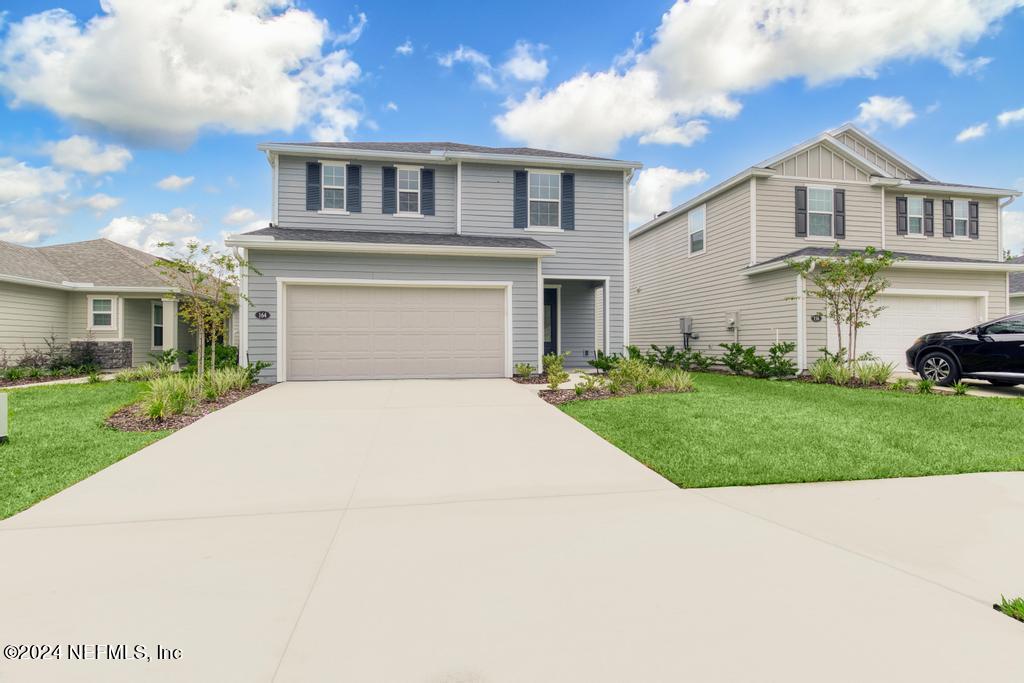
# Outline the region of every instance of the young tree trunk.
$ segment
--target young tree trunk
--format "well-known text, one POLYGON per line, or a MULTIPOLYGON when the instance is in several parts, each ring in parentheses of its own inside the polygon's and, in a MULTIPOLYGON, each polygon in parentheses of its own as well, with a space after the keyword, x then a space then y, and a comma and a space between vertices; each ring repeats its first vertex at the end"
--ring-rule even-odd
POLYGON ((205 325, 200 321, 197 331, 198 340, 197 357, 197 375, 200 381, 203 379, 205 370, 205 325))
POLYGON ((211 357, 210 370, 211 374, 216 371, 216 355, 217 335, 217 331, 213 330, 211 337, 211 357))

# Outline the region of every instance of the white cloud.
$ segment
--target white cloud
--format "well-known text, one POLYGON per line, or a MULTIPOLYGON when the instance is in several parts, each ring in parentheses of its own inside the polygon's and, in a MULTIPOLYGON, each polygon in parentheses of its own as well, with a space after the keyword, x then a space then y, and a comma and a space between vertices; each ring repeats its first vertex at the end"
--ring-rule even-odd
POLYGON ((238 225, 251 222, 256 218, 256 214, 252 209, 246 208, 235 208, 228 212, 223 219, 223 223, 231 225, 238 225))
POLYGON ((494 78, 494 71, 488 56, 471 47, 459 45, 456 49, 438 57, 438 62, 441 66, 450 69, 457 64, 462 63, 469 65, 473 70, 476 82, 481 86, 491 89, 498 87, 494 78))
POLYGON ((988 128, 988 123, 981 123, 964 129, 958 133, 955 139, 958 143, 980 138, 986 135, 988 128))
POLYGON ((414 47, 411 41, 407 39, 405 42, 395 47, 395 52, 398 54, 404 56, 408 56, 414 53, 414 47))
POLYGON ((75 135, 66 139, 48 144, 45 148, 55 164, 62 167, 85 172, 93 175, 123 170, 132 158, 132 154, 127 148, 117 145, 101 145, 91 138, 79 135, 75 135))
POLYGON ((637 175, 629 190, 629 210, 631 227, 647 222, 661 212, 673 207, 672 197, 675 192, 685 187, 703 182, 709 177, 704 170, 687 171, 661 166, 641 170, 637 175))
POLYGON ((107 211, 117 207, 123 202, 122 198, 113 197, 103 193, 97 193, 85 199, 83 203, 88 207, 99 213, 107 211))
POLYGON ((678 121, 705 116, 733 116, 741 109, 735 97, 786 79, 800 78, 811 87, 852 77, 875 77, 883 64, 893 60, 933 58, 962 73, 969 67, 963 52, 1017 5, 1019 0, 900 0, 834 0, 826 3, 803 0, 753 0, 743 3, 679 0, 663 17, 650 48, 640 53, 638 43, 609 71, 583 72, 547 91, 535 90, 507 104, 508 111, 494 120, 500 132, 508 137, 532 145, 595 153, 614 153, 622 139, 680 125, 678 121))
POLYGON ((1024 122, 1024 107, 1019 109, 1004 111, 997 116, 997 120, 1000 126, 1007 126, 1016 123, 1024 122))
POLYGON ((1004 234, 1004 248, 1010 251, 1014 255, 1024 255, 1024 211, 1014 211, 1006 210, 1003 214, 1002 223, 1004 234))
POLYGON ((976 74, 980 71, 992 61, 990 57, 981 56, 970 59, 965 59, 958 52, 940 59, 943 63, 950 71, 955 76, 976 74))
POLYGON ((48 166, 40 167, 34 167, 10 157, 0 157, 0 205, 24 200, 37 198, 47 194, 52 194, 64 190, 69 176, 48 166))
MULTIPOLYGON (((0 84, 12 93, 11 106, 42 106, 62 117, 95 125, 129 138, 161 144, 184 144, 206 128, 256 133, 279 129, 290 131, 301 125, 324 126, 346 135, 360 120, 356 97, 348 90, 361 72, 346 50, 324 50, 330 34, 327 22, 289 0, 206 1, 166 0, 157 3, 105 0, 100 14, 83 23, 66 10, 54 9, 26 17, 9 25, 0 45, 0 84)), ((339 43, 358 38, 358 22, 338 39, 339 43)))
POLYGON ((661 127, 643 135, 639 139, 640 144, 676 144, 688 147, 705 138, 709 133, 709 128, 706 121, 699 119, 693 119, 680 126, 670 125, 661 127))
POLYGON ((179 248, 189 240, 198 240, 197 235, 203 230, 203 225, 196 216, 183 208, 177 208, 167 213, 154 213, 144 216, 123 216, 114 218, 104 227, 99 230, 100 236, 129 246, 156 254, 174 253, 175 249, 157 247, 160 242, 174 242, 175 248, 179 248))
POLYGON ((156 186, 163 190, 172 191, 178 191, 190 185, 194 180, 194 176, 182 177, 173 174, 162 179, 156 183, 156 186))
POLYGON ((362 12, 355 16, 350 15, 348 18, 348 24, 349 28, 346 32, 339 35, 333 40, 334 44, 352 44, 359 40, 367 23, 367 18, 366 14, 362 12))
POLYGON ((72 210, 72 203, 65 191, 69 176, 48 166, 34 167, 10 157, 2 157, 0 161, 0 240, 30 244, 57 232, 60 218, 72 210))
POLYGON ((386 103, 385 108, 388 111, 398 111, 399 107, 398 106, 395 102, 391 101, 390 101, 386 103))
POLYGON ((870 131, 877 129, 882 123, 895 128, 901 128, 916 117, 912 107, 903 96, 890 97, 874 95, 858 105, 859 111, 856 121, 870 131))
POLYGON ((548 70, 547 61, 539 56, 547 47, 541 44, 534 44, 524 41, 517 41, 512 50, 510 57, 499 67, 502 74, 506 77, 521 81, 541 81, 547 76, 548 70))

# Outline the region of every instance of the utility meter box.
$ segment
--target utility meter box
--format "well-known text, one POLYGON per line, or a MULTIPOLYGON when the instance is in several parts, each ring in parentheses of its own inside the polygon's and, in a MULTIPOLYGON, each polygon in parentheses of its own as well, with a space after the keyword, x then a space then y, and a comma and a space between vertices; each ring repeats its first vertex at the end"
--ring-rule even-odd
POLYGON ((693 317, 679 317, 680 332, 684 335, 691 335, 693 332, 693 317))
POLYGON ((726 329, 732 331, 740 329, 740 312, 738 311, 726 315, 726 329))

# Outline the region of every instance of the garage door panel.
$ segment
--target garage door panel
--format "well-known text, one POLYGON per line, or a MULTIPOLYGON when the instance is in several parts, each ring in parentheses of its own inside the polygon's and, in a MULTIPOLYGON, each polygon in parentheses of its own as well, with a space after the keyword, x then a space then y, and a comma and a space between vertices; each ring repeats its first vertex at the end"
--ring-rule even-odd
POLYGON ((286 351, 289 379, 351 379, 417 377, 491 377, 504 375, 505 341, 505 295, 499 288, 332 286, 293 286, 286 289, 286 351))

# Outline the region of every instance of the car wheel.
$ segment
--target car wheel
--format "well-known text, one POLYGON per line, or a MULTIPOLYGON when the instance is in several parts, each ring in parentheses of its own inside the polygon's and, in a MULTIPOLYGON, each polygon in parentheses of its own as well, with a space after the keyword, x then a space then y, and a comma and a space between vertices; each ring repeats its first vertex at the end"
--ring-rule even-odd
POLYGON ((1019 386, 1020 382, 1009 381, 1003 380, 990 379, 986 381, 995 386, 1002 387, 1008 387, 1019 386))
POLYGON ((955 362, 948 354, 940 352, 934 352, 926 355, 920 362, 918 368, 918 374, 922 377, 942 386, 948 386, 957 382, 960 378, 960 374, 955 362))

